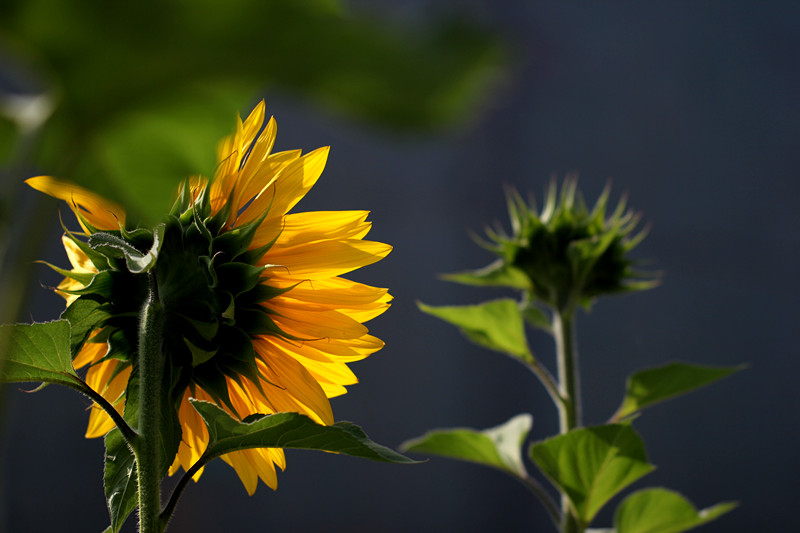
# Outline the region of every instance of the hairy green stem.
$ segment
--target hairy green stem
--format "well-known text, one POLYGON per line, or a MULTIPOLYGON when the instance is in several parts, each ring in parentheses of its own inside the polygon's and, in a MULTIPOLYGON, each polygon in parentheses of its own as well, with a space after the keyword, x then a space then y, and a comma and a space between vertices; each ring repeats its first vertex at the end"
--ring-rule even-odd
POLYGON ((139 352, 138 357, 140 386, 138 419, 139 423, 139 438, 134 449, 137 465, 139 500, 139 533, 162 533, 159 517, 161 509, 159 465, 159 424, 161 405, 161 383, 163 375, 162 333, 163 311, 159 301, 154 275, 150 272, 150 294, 142 310, 139 337, 139 352))
MULTIPOLYGON (((581 414, 578 363, 578 358, 575 341, 574 320, 574 310, 554 310, 552 328, 556 344, 559 387, 559 392, 563 402, 559 406, 560 433, 564 434, 581 425, 581 414)), ((576 515, 566 494, 562 494, 561 499, 562 521, 562 533, 582 533, 584 529, 576 515)))

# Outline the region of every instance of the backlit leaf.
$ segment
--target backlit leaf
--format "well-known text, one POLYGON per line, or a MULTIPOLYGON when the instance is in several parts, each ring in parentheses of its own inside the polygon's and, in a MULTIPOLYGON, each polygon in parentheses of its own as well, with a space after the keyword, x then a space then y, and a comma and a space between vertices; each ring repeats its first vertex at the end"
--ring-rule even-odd
POLYGON ((500 299, 476 305, 460 306, 446 306, 436 307, 418 303, 419 307, 422 311, 437 317, 458 327, 470 339, 476 343, 488 348, 517 357, 525 361, 532 359, 526 340, 523 319, 516 301, 509 299, 500 299))
POLYGON ((533 420, 531 414, 519 414, 500 426, 484 430, 461 428, 434 430, 417 439, 411 440, 401 445, 401 449, 407 452, 428 453, 481 464, 502 470, 519 477, 526 477, 527 473, 522 462, 522 445, 532 426, 533 420))
POLYGON ((738 371, 744 367, 713 367, 674 362, 661 367, 641 371, 630 376, 627 382, 626 394, 622 404, 612 420, 621 420, 653 404, 666 400, 702 387, 738 371))
POLYGON ((190 400, 195 408, 202 416, 209 430, 210 442, 205 454, 208 459, 236 451, 253 448, 287 448, 320 450, 345 454, 377 461, 397 463, 413 463, 414 461, 388 448, 371 441, 359 427, 349 422, 339 422, 331 426, 319 425, 308 417, 297 413, 281 413, 270 415, 257 415, 248 422, 241 422, 236 420, 214 404, 197 400, 190 400))
POLYGON ((655 468, 647 462, 644 443, 630 425, 624 424, 609 425, 575 429, 565 434, 534 444, 531 449, 531 458, 542 471, 562 492, 566 493, 584 525, 588 525, 605 503, 621 490, 655 468))
POLYGON ((616 510, 614 521, 617 533, 678 533, 689 530, 709 522, 730 511, 738 505, 734 502, 721 503, 698 512, 692 504, 676 492, 660 488, 653 488, 636 492, 625 499, 616 510))
POLYGON ((65 320, 42 323, 7 325, 0 326, 0 346, 4 347, 0 369, 0 380, 7 382, 38 382, 57 383, 75 388, 76 384, 82 384, 73 367, 70 346, 70 324, 65 320))

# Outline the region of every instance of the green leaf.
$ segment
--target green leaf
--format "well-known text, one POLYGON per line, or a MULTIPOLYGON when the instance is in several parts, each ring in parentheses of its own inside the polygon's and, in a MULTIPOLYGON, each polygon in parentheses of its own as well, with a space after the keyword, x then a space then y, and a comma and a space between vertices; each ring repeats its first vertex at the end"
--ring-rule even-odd
POLYGON ((654 469, 647 461, 644 443, 629 424, 612 424, 603 426, 576 429, 569 432, 535 444, 531 447, 531 458, 559 490, 567 494, 578 516, 585 525, 589 524, 596 514, 608 500, 627 486, 654 469))
POLYGON ((420 310, 437 317, 460 328, 465 335, 474 342, 485 347, 520 358, 524 361, 530 361, 532 356, 527 345, 522 317, 517 302, 510 299, 500 299, 477 305, 461 306, 448 306, 436 307, 418 303, 420 310))
POLYGON ((525 290, 530 289, 531 284, 530 280, 523 271, 507 263, 500 258, 485 267, 475 270, 465 271, 442 275, 441 278, 445 280, 467 285, 480 286, 502 286, 525 290))
POLYGON ((110 531, 114 533, 118 532, 130 514, 138 504, 138 484, 135 457, 119 430, 115 428, 105 436, 106 453, 105 460, 104 483, 105 493, 111 521, 110 531))
POLYGON ((92 295, 85 295, 80 297, 69 305, 62 314, 61 318, 69 322, 71 331, 70 348, 73 359, 87 339, 92 330, 100 323, 110 316, 104 304, 96 297, 92 295))
POLYGON ((39 382, 56 383, 75 388, 75 384, 83 384, 73 369, 70 345, 70 325, 65 319, 51 322, 28 324, 6 325, 0 326, 0 346, 4 346, 3 362, 0 366, 0 380, 6 382, 39 382))
POLYGON ((651 405, 697 389, 741 370, 744 366, 730 367, 713 367, 674 362, 661 367, 641 371, 630 376, 627 382, 626 394, 621 406, 612 418, 613 421, 622 420, 651 405))
POLYGON ((377 123, 404 129, 436 127, 475 112, 475 105, 488 95, 507 59, 498 38, 462 17, 403 27, 320 1, 274 1, 244 0, 234 3, 142 0, 133 4, 108 3, 99 10, 93 0, 74 0, 68 5, 58 0, 32 0, 0 3, 0 33, 37 60, 38 72, 58 93, 58 106, 42 131, 43 150, 36 163, 47 174, 63 168, 66 160, 74 164, 59 177, 73 180, 125 205, 129 216, 150 224, 156 223, 172 204, 179 180, 198 173, 213 174, 216 142, 233 129, 234 112, 248 113, 258 92, 278 86, 292 95, 310 98, 323 106, 377 123))
POLYGON ((528 475, 522 462, 521 447, 532 426, 533 420, 531 414, 519 414, 500 426, 484 430, 477 430, 466 428, 447 429, 431 431, 419 438, 401 444, 401 450, 407 452, 428 453, 480 464, 499 469, 518 477, 524 478, 528 475))
POLYGON ((734 502, 724 502, 698 512, 692 504, 676 492, 660 488, 653 488, 636 492, 625 499, 616 510, 614 521, 617 533, 679 533, 697 527, 713 520, 735 508, 738 504, 734 502))
POLYGON ((413 463, 416 462, 388 448, 371 441, 359 427, 349 422, 339 422, 331 426, 323 426, 316 423, 307 416, 296 413, 280 413, 272 415, 257 415, 248 422, 237 421, 217 406, 207 402, 191 399, 191 403, 203 418, 209 430, 210 442, 204 456, 209 459, 239 450, 269 447, 320 450, 345 454, 377 461, 397 463, 413 463))

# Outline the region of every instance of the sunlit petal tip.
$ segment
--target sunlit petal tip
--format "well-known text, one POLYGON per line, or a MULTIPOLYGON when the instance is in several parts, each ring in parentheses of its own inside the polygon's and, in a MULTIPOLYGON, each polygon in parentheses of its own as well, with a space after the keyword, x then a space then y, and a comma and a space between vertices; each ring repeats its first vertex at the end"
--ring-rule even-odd
MULTIPOLYGON (((49 176, 38 176, 25 180, 25 183, 37 190, 55 198, 65 201, 79 218, 79 223, 82 216, 92 227, 101 230, 118 230, 125 222, 125 211, 117 204, 100 196, 95 193, 77 185, 62 181, 49 176)), ((84 230, 88 230, 81 221, 84 230)))

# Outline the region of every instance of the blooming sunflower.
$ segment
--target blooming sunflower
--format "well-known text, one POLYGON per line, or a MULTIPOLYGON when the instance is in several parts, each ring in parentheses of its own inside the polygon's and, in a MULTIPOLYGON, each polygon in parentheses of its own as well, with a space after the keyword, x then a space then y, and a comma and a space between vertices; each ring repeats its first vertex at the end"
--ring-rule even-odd
MULTIPOLYGON (((158 249, 158 258, 152 267, 165 317, 163 347, 170 404, 180 425, 181 437, 169 474, 190 469, 210 442, 206 426, 188 398, 213 402, 240 420, 257 413, 299 412, 326 426, 334 422, 329 399, 347 392, 345 387, 358 381, 346 364, 364 358, 383 347, 383 341, 369 334, 363 323, 384 312, 392 299, 387 290, 347 280, 342 275, 386 257, 391 246, 363 239, 371 227, 366 211, 329 211, 289 213, 317 181, 325 165, 329 149, 324 147, 303 155, 300 150, 273 152, 277 126, 273 117, 264 126, 265 108, 262 100, 244 122, 238 119, 235 133, 219 142, 217 169, 213 180, 195 176, 181 186, 174 206, 157 232, 126 228, 123 208, 85 189, 43 175, 26 181, 33 188, 67 202, 77 217, 83 232, 65 232, 62 241, 73 269, 57 270, 66 276, 56 289, 67 300, 67 309, 81 299, 92 299, 104 318, 87 332, 72 361, 76 369, 87 367, 84 380, 122 413, 137 371, 136 351, 139 311, 148 294, 148 282, 111 246, 98 245, 99 236, 121 239, 137 250, 158 249)), ((274 489, 278 485, 275 467, 286 468, 282 449, 266 448, 237 451, 222 456, 236 471, 249 494, 254 494, 259 478, 274 489)), ((101 437, 114 428, 114 422, 96 403, 91 408, 86 437, 101 437)))

